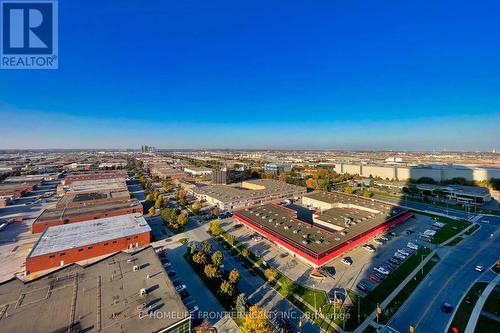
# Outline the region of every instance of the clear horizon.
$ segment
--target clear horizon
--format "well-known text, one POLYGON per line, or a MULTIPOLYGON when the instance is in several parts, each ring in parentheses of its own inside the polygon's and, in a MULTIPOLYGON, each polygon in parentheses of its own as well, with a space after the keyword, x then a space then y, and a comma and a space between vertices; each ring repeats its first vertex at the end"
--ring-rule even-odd
POLYGON ((500 149, 500 62, 499 27, 500 3, 486 0, 482 4, 422 1, 417 3, 357 4, 326 1, 281 6, 262 1, 245 4, 223 1, 212 3, 193 1, 165 3, 160 1, 123 3, 75 0, 59 3, 59 70, 0 70, 1 149, 136 149, 146 143, 161 149, 222 149, 426 151, 490 151, 500 149))

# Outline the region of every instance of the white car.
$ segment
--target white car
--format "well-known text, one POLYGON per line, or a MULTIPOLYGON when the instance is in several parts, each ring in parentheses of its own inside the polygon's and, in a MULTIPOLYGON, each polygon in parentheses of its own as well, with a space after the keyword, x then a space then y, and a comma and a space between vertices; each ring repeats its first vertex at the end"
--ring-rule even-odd
POLYGON ((367 251, 372 253, 376 251, 375 250, 372 246, 368 245, 363 245, 363 248, 367 251))
POLYGON ((410 253, 404 250, 400 249, 398 249, 397 252, 400 253, 405 256, 409 256, 410 254, 410 253))
POLYGON ((177 292, 180 292, 186 289, 186 285, 182 284, 183 285, 176 286, 175 289, 177 292))
POLYGON ((262 237, 260 236, 254 236, 253 239, 255 241, 261 241, 262 239, 262 237))
POLYGON ((475 265, 475 270, 479 272, 483 272, 485 269, 485 267, 483 266, 477 265, 476 267, 475 265))
POLYGON ((383 267, 375 267, 374 270, 380 273, 385 275, 389 275, 390 272, 386 269, 383 267))
POLYGON ((166 262, 166 264, 165 262, 163 266, 166 268, 171 268, 172 266, 173 265, 169 262, 166 262))
POLYGON ((376 239, 375 238, 374 243, 379 245, 383 245, 385 243, 380 239, 376 239))
POLYGON ((345 258, 344 258, 340 261, 344 264, 349 266, 352 265, 352 259, 351 259, 347 257, 345 258))

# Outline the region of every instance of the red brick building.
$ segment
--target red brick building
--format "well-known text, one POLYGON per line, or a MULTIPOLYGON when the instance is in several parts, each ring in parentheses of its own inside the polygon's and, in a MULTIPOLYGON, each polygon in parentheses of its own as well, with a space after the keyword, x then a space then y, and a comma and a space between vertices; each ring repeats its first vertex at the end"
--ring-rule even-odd
POLYGON ((136 214, 129 214, 85 222, 62 225, 46 228, 26 259, 26 270, 28 274, 35 272, 65 265, 132 248, 142 247, 149 244, 151 240, 151 229, 143 217, 136 214))
POLYGON ((37 218, 32 225, 32 233, 41 233, 48 227, 65 224, 74 223, 110 217, 129 214, 134 214, 138 213, 143 214, 143 205, 137 200, 124 200, 126 201, 106 202, 100 203, 93 205, 46 209, 37 218))
POLYGON ((378 219, 366 220, 338 231, 328 230, 298 219, 295 211, 275 204, 261 205, 234 212, 233 219, 262 235, 275 244, 281 247, 314 267, 321 267, 331 260, 343 254, 344 252, 391 227, 404 221, 412 216, 411 212, 401 209, 395 214, 378 219))

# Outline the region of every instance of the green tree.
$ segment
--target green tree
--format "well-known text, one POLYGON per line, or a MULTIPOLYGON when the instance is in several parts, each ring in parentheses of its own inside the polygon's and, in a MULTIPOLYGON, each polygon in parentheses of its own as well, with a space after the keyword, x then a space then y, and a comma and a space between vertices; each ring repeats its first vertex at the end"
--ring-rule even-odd
POLYGON ((202 243, 202 251, 207 254, 210 253, 212 247, 209 241, 208 240, 204 240, 202 243))
POLYGON ((161 208, 163 204, 164 198, 163 200, 163 196, 160 195, 156 200, 154 206, 156 208, 161 208))
POLYGON ((166 180, 162 182, 162 188, 167 192, 171 192, 173 189, 173 185, 170 181, 166 180))
POLYGON ((241 333, 271 333, 275 331, 268 319, 268 315, 266 311, 255 305, 250 308, 248 312, 243 319, 243 322, 241 328, 241 333))
POLYGON ((152 194, 148 194, 146 197, 146 201, 153 201, 154 199, 153 195, 152 194))
POLYGON ((281 294, 285 297, 286 297, 294 291, 295 287, 295 285, 292 280, 286 279, 282 283, 281 290, 281 294))
POLYGON ((207 263, 207 258, 205 253, 201 251, 199 251, 195 253, 192 258, 193 262, 194 262, 201 265, 207 263))
POLYGON ((199 212, 202 206, 200 201, 197 201, 193 203, 191 207, 191 209, 196 215, 199 212))
POLYGON ((218 267, 222 264, 224 257, 221 251, 215 251, 212 256, 212 262, 218 267))
POLYGON ((245 313, 247 309, 248 300, 246 294, 242 293, 240 293, 237 297, 235 303, 235 309, 238 316, 239 317, 243 316, 245 313))
POLYGON ((352 194, 353 192, 353 188, 349 186, 348 185, 345 189, 345 192, 348 194, 352 194))
POLYGON ((235 285, 237 284, 240 278, 240 275, 239 271, 234 268, 233 269, 229 274, 229 282, 235 285))
POLYGON ((217 236, 219 236, 223 231, 222 227, 220 226, 220 222, 218 221, 214 221, 210 223, 209 227, 209 231, 212 235, 217 236))
POLYGON ((152 217, 155 215, 155 209, 154 207, 150 207, 148 211, 149 216, 152 217))
POLYGON ((265 277, 266 275, 267 280, 269 283, 275 280, 278 274, 278 273, 275 269, 271 268, 267 268, 264 272, 265 277))
POLYGON ((182 213, 177 216, 177 224, 179 228, 183 227, 187 222, 189 218, 188 214, 184 213, 182 213))
POLYGON ((219 271, 217 266, 211 264, 207 264, 204 268, 204 272, 207 277, 212 279, 213 278, 219 277, 219 271))
POLYGON ((236 237, 234 235, 230 234, 228 234, 226 238, 226 240, 229 244, 233 246, 235 245, 236 237))
POLYGON ((233 284, 226 280, 225 280, 221 283, 220 290, 221 292, 226 294, 230 296, 235 292, 235 288, 233 284))
POLYGON ((243 248, 241 252, 244 257, 248 257, 249 255, 249 250, 247 248, 243 248))

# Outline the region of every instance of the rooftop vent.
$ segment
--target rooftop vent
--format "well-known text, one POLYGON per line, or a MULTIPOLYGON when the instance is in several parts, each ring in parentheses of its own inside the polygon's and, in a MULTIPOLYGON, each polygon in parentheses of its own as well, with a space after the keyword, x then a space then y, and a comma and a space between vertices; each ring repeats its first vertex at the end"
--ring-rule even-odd
POLYGON ((139 266, 138 265, 134 265, 133 267, 133 271, 138 271, 139 270, 139 266))
POLYGON ((139 292, 139 295, 142 296, 146 296, 147 294, 147 292, 145 288, 141 288, 139 292))

